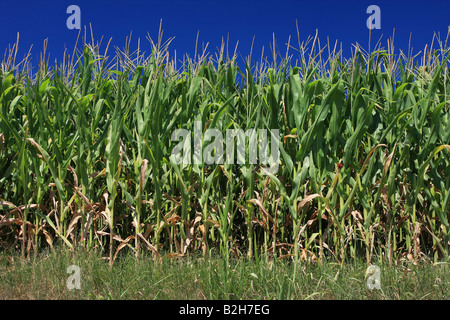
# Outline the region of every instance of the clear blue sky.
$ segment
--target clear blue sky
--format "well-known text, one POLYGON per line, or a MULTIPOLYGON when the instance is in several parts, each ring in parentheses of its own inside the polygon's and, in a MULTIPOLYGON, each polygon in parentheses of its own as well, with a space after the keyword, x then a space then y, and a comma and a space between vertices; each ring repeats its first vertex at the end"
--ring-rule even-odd
POLYGON ((104 44, 112 36, 114 45, 123 47, 126 36, 133 32, 132 47, 135 48, 138 36, 147 52, 151 49, 145 39, 148 32, 156 40, 160 21, 163 18, 164 38, 175 37, 171 47, 177 50, 178 57, 183 53, 193 54, 197 32, 199 32, 199 44, 209 42, 210 51, 215 52, 222 38, 228 35, 233 48, 239 39, 239 51, 244 57, 249 54, 253 36, 255 36, 254 57, 259 57, 263 44, 267 52, 274 33, 281 52, 285 52, 288 36, 292 36, 292 45, 297 46, 296 19, 299 25, 301 41, 318 29, 321 43, 325 43, 328 36, 331 42, 337 40, 342 41, 345 52, 349 54, 351 44, 357 42, 367 47, 369 32, 366 26, 366 21, 369 16, 366 12, 367 7, 373 3, 381 8, 381 30, 372 30, 372 43, 383 34, 383 46, 395 30, 395 44, 397 49, 408 50, 409 37, 412 32, 412 42, 415 52, 421 51, 426 43, 431 43, 434 32, 440 32, 445 41, 450 20, 450 1, 445 0, 409 1, 399 0, 391 1, 357 0, 351 1, 251 0, 231 1, 215 0, 159 0, 128 0, 122 1, 108 0, 72 0, 8 1, 4 0, 1 5, 0 34, 0 47, 2 56, 8 45, 14 43, 18 31, 20 35, 20 59, 33 43, 33 56, 36 60, 42 48, 43 40, 47 38, 51 61, 62 56, 65 46, 72 49, 78 34, 78 30, 69 30, 66 26, 66 21, 69 16, 66 12, 68 6, 73 4, 80 6, 82 26, 92 24, 95 36, 99 39, 102 34, 105 38, 104 44))

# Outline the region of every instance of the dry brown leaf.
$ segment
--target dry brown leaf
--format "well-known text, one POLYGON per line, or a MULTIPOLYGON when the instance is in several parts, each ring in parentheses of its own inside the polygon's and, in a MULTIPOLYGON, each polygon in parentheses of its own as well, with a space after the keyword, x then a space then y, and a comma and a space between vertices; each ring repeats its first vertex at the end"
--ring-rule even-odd
POLYGON ((277 258, 277 260, 279 260, 292 257, 292 254, 284 254, 286 255, 282 255, 277 258))
MULTIPOLYGON (((104 236, 110 236, 110 233, 108 232, 101 231, 97 231, 96 234, 104 236)), ((113 237, 114 240, 121 242, 124 240, 121 238, 116 234, 114 234, 113 237)))
POLYGON ((353 216, 356 221, 358 221, 362 223, 364 220, 360 212, 356 210, 355 210, 351 212, 352 217, 353 216))
POLYGON ((172 224, 173 227, 177 222, 181 221, 181 217, 175 214, 174 213, 171 217, 166 220, 166 223, 168 223, 172 224))
POLYGON ((312 194, 307 196, 301 200, 301 201, 298 205, 297 212, 300 212, 304 205, 310 201, 317 197, 321 197, 321 195, 316 193, 317 194, 312 194))
POLYGON ((77 189, 78 189, 78 179, 76 174, 73 168, 72 168, 69 164, 68 169, 72 174, 74 179, 74 188, 77 189))
POLYGON ((148 228, 147 229, 144 234, 144 236, 143 234, 144 238, 148 238, 148 237, 150 234, 154 229, 154 227, 152 226, 148 228))
POLYGON ((4 149, 4 145, 5 141, 4 136, 3 134, 0 134, 0 151, 1 153, 4 149))
POLYGON ((300 256, 301 260, 309 263, 313 262, 313 263, 317 262, 317 257, 314 253, 310 252, 305 249, 303 249, 300 254, 300 256))
POLYGON ((146 159, 145 158, 142 162, 142 165, 140 175, 140 184, 141 188, 143 188, 145 181, 145 173, 147 169, 148 164, 148 160, 146 159))
POLYGON ((177 257, 184 257, 184 256, 183 254, 175 253, 170 253, 166 255, 168 256, 167 257, 171 259, 177 257))
POLYGON ((392 153, 389 154, 385 161, 383 171, 386 173, 390 166, 392 159, 393 156, 395 151, 396 145, 395 143, 392 153))
POLYGON ((50 246, 53 251, 53 239, 51 235, 44 229, 42 230, 44 235, 46 239, 46 241, 50 246))
POLYGON ((14 204, 8 201, 0 201, 0 206, 11 206, 16 207, 14 204))
POLYGON ((288 138, 295 138, 293 139, 297 138, 297 135, 289 134, 287 135, 285 135, 284 138, 284 144, 286 144, 287 137, 288 138))
POLYGON ((306 227, 312 225, 313 222, 317 220, 317 217, 316 219, 312 219, 307 222, 301 229, 299 232, 297 239, 298 242, 300 239, 301 234, 305 231, 306 227))
POLYGON ((260 200, 256 199, 252 199, 248 201, 255 204, 259 207, 259 208, 261 212, 265 216, 273 223, 274 223, 274 219, 272 217, 267 211, 264 207, 264 206, 260 200))
POLYGON ((78 214, 76 214, 69 224, 67 232, 67 234, 71 234, 71 233, 75 227, 78 221, 79 220, 83 217, 82 216, 79 212, 78 214))
POLYGON ((24 222, 20 219, 15 218, 11 218, 9 219, 5 219, 5 220, 0 222, 0 226, 9 226, 13 223, 18 225, 22 225, 23 223, 24 222))
POLYGON ((200 230, 204 238, 205 236, 205 227, 203 224, 199 226, 199 230, 200 230))
POLYGON ((113 260, 114 262, 120 250, 126 246, 130 240, 136 239, 134 238, 136 237, 132 235, 128 237, 120 243, 120 244, 117 248, 115 254, 113 258, 113 260))
POLYGON ((187 250, 187 248, 193 239, 194 233, 195 225, 201 221, 203 217, 203 215, 201 212, 197 212, 196 215, 196 216, 191 225, 191 227, 187 230, 186 235, 186 239, 183 254, 185 254, 187 250))
POLYGON ((149 249, 150 250, 154 252, 159 259, 160 257, 160 255, 157 249, 145 239, 141 233, 136 234, 142 239, 149 249))
POLYGON ((22 205, 11 210, 10 214, 15 213, 13 212, 19 211, 21 212, 28 207, 30 209, 34 209, 40 207, 38 208, 42 211, 45 211, 46 209, 43 205, 31 204, 29 205, 22 205))

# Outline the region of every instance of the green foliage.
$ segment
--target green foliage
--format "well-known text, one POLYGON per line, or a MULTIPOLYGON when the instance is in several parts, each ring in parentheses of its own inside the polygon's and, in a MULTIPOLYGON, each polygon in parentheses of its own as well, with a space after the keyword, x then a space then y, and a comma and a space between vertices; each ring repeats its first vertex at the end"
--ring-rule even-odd
POLYGON ((183 257, 201 250, 206 257, 211 248, 217 248, 224 257, 244 255, 256 259, 262 254, 279 258, 320 259, 329 256, 341 262, 348 258, 364 257, 369 263, 375 255, 390 262, 405 258, 415 260, 427 257, 436 260, 449 257, 450 145, 448 50, 428 51, 421 67, 414 67, 414 61, 389 54, 381 49, 366 55, 358 48, 351 59, 345 60, 340 52, 333 52, 325 64, 320 56, 306 61, 302 46, 299 66, 292 66, 290 58, 274 65, 251 66, 247 63, 241 71, 234 56, 224 62, 222 50, 217 63, 202 56, 197 60, 188 59, 181 69, 176 69, 166 46, 157 45, 148 60, 139 56, 128 64, 121 53, 105 68, 106 54, 101 55, 96 47, 85 45, 78 63, 49 69, 45 64, 34 77, 14 70, 0 72, 0 225, 2 246, 20 246, 24 255, 62 240, 69 248, 78 245, 108 251, 111 264, 123 247, 138 253, 146 247, 158 258, 162 252, 183 257), (170 138, 176 129, 188 129, 194 142, 195 121, 201 121, 200 135, 205 129, 218 128, 225 138, 227 129, 279 129, 280 155, 278 172, 264 175, 259 164, 217 164, 195 163, 193 154, 189 165, 176 165, 169 157, 177 142, 170 138))

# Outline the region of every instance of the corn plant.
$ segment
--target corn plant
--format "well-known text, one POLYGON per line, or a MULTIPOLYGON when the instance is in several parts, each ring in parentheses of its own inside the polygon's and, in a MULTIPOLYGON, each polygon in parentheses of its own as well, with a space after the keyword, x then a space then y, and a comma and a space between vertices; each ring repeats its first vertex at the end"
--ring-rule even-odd
POLYGON ((43 59, 36 74, 31 73, 28 60, 17 64, 10 54, 0 70, 0 227, 1 247, 19 247, 24 257, 45 247, 60 243, 70 249, 80 245, 88 249, 100 248, 111 265, 121 250, 127 248, 138 254, 146 249, 157 259, 164 255, 181 257, 201 251, 206 258, 214 249, 226 258, 244 255, 249 258, 288 259, 311 262, 330 258, 339 262, 362 256, 370 263, 374 256, 395 264, 398 260, 445 259, 449 258, 450 149, 448 48, 440 42, 440 48, 424 52, 421 59, 379 47, 367 53, 358 44, 348 60, 341 51, 329 49, 326 57, 319 41, 299 43, 298 53, 279 59, 275 50, 273 63, 263 59, 255 63, 249 57, 241 65, 236 54, 230 56, 222 46, 215 58, 205 52, 193 58, 185 56, 179 69, 169 53, 169 41, 162 43, 162 33, 147 58, 141 51, 118 50, 112 59, 108 55, 109 42, 104 53, 100 53, 100 43, 84 43, 71 56, 66 52, 62 64, 52 67, 43 59), (279 149, 278 172, 264 172, 262 164, 249 162, 250 139, 244 140, 245 158, 243 163, 207 163, 193 152, 184 156, 185 164, 174 163, 171 154, 178 142, 172 138, 176 129, 189 132, 191 151, 199 138, 202 153, 210 150, 204 135, 207 129, 216 129, 225 137, 227 130, 278 130, 279 149))

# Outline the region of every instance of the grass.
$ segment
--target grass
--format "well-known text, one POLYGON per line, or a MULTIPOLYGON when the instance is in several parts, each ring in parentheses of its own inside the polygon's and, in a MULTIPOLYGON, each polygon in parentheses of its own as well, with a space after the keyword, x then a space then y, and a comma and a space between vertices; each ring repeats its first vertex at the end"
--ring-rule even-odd
POLYGON ((66 299, 99 300, 242 300, 285 300, 289 299, 324 300, 448 300, 450 295, 450 274, 449 265, 445 263, 434 264, 430 262, 422 262, 415 265, 407 260, 396 266, 379 265, 381 270, 381 290, 369 290, 366 285, 365 273, 368 265, 361 261, 352 261, 342 265, 326 261, 323 265, 300 263, 294 282, 294 264, 289 261, 246 260, 246 259, 230 260, 228 266, 220 256, 212 255, 206 260, 194 257, 163 259, 160 264, 155 264, 150 256, 137 258, 132 254, 122 254, 112 268, 99 254, 82 250, 71 252, 63 249, 53 252, 43 252, 25 262, 18 253, 4 252, 0 253, 0 298, 5 299, 19 299, 62 300, 66 299), (69 290, 66 286, 68 266, 74 264, 81 268, 81 288, 69 290))

